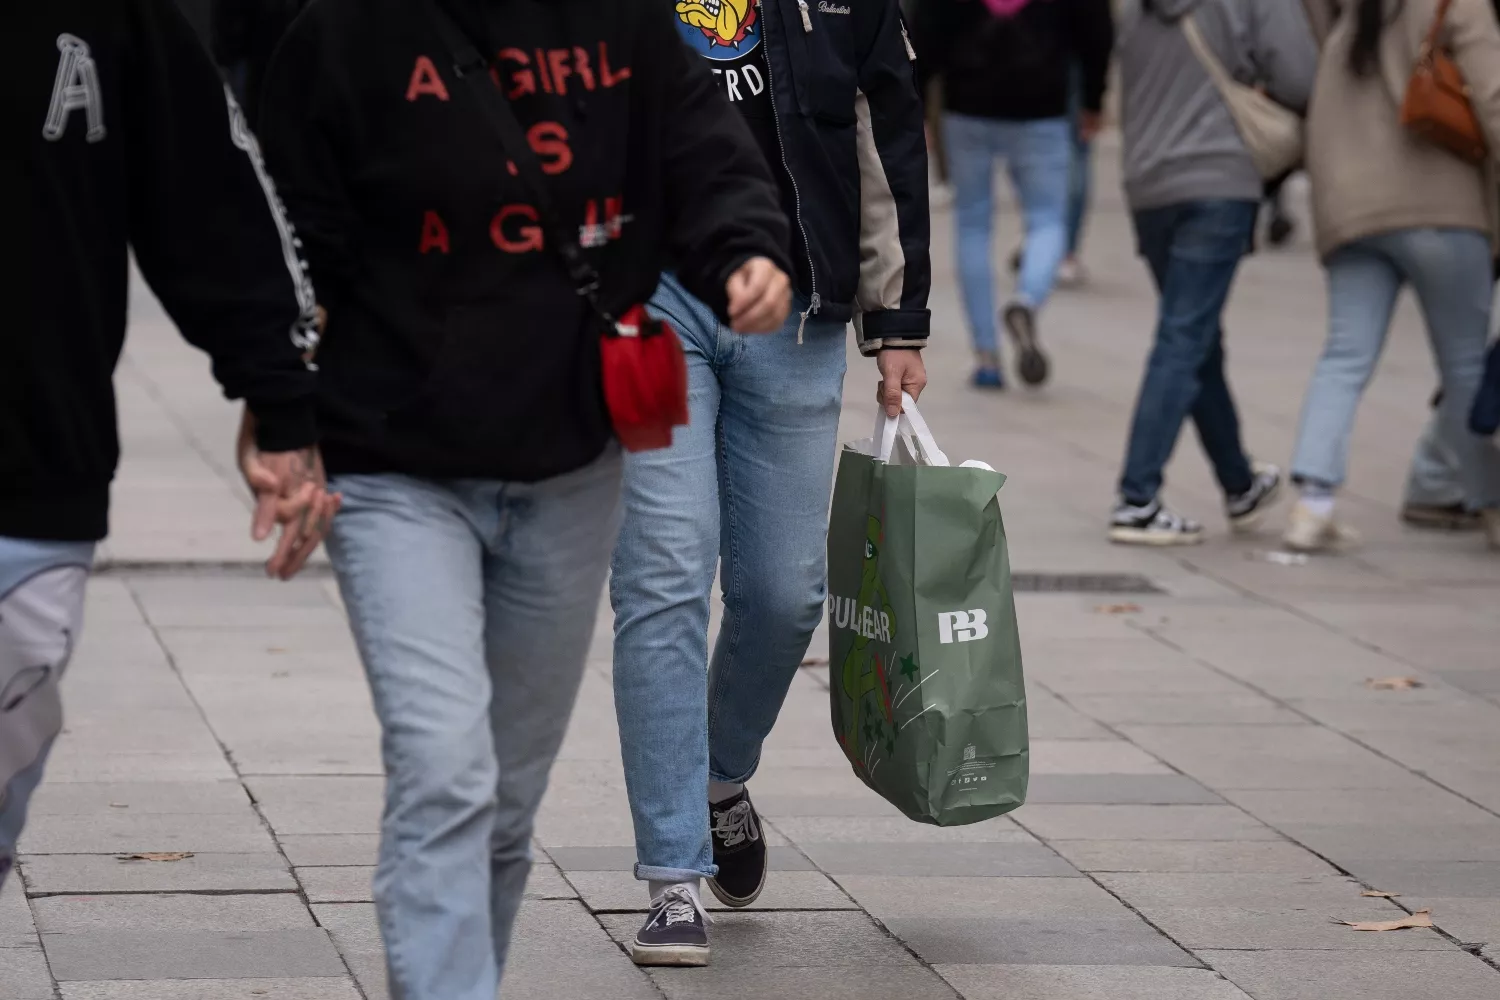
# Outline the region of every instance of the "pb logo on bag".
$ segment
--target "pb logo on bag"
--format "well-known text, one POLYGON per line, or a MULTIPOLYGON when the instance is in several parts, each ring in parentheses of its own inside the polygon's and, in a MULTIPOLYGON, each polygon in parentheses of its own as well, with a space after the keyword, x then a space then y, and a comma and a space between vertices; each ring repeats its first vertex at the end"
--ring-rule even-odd
POLYGON ((982 608, 969 611, 949 612, 938 613, 940 644, 951 644, 955 642, 971 642, 988 637, 987 613, 982 608))

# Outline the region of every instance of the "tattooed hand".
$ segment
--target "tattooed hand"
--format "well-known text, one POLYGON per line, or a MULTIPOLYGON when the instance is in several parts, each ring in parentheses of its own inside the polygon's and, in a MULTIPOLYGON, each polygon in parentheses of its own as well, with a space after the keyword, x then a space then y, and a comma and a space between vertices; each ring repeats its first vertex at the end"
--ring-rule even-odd
POLYGON ((256 500, 251 532, 253 540, 262 541, 270 536, 276 525, 281 524, 282 532, 275 551, 266 564, 268 575, 284 580, 291 579, 304 565, 326 535, 341 504, 341 495, 329 493, 320 454, 316 448, 287 452, 263 452, 255 444, 255 420, 247 408, 242 419, 237 451, 241 471, 256 500))

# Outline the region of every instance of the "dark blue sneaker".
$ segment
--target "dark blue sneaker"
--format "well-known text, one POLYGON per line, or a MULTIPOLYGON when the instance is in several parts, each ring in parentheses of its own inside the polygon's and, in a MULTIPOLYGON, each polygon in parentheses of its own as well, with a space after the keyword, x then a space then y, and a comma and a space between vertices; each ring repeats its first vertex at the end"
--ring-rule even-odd
POLYGON ((978 388, 993 389, 1005 389, 1004 376, 998 367, 980 367, 975 370, 971 379, 972 385, 978 388))

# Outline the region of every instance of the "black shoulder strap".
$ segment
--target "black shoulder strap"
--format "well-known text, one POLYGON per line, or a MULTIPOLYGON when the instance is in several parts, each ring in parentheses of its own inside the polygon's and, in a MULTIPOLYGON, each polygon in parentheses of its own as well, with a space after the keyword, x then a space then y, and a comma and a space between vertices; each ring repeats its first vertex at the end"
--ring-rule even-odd
POLYGON ((492 61, 480 53, 489 47, 477 48, 468 31, 448 9, 444 0, 424 0, 432 22, 454 61, 453 72, 473 93, 487 120, 497 134, 507 156, 528 188, 548 243, 562 262, 578 294, 611 330, 616 322, 599 302, 600 277, 585 257, 579 243, 576 227, 570 227, 558 217, 540 164, 499 84, 491 77, 492 61))

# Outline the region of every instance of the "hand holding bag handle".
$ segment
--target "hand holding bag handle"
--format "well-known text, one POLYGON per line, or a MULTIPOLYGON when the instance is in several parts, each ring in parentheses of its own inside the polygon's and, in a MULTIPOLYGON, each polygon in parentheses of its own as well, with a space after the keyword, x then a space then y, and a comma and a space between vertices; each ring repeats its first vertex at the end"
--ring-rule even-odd
POLYGON ((902 398, 902 412, 895 418, 889 417, 882 411, 877 418, 877 425, 873 438, 878 444, 877 458, 884 463, 890 461, 898 434, 915 445, 913 455, 926 466, 949 467, 950 462, 946 455, 937 445, 934 438, 913 397, 903 391, 902 398))

